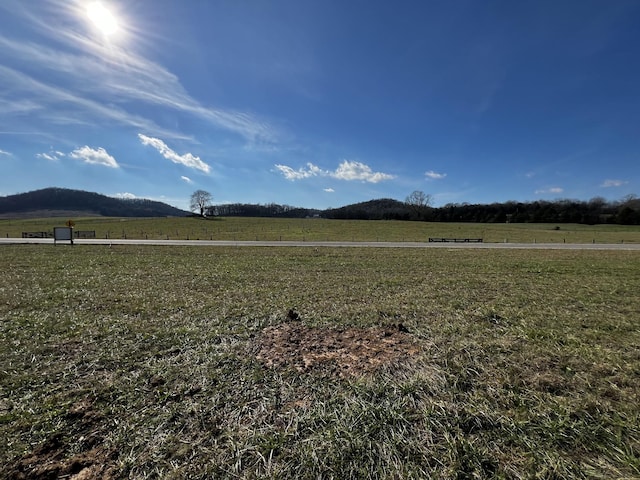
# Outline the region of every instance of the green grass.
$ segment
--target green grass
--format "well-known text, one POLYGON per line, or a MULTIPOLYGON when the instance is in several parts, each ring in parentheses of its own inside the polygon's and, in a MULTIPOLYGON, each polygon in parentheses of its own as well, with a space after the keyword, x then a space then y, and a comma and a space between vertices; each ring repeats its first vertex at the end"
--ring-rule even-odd
MULTIPOLYGON (((640 226, 556 224, 500 224, 438 223, 395 221, 367 221, 312 219, 286 219, 225 217, 208 219, 194 218, 128 218, 88 217, 74 219, 77 230, 95 231, 97 238, 235 240, 290 241, 426 241, 430 237, 482 238, 487 242, 562 243, 640 243, 640 226)), ((20 237, 22 232, 41 231, 53 231, 53 226, 63 226, 67 219, 25 219, 21 220, 0 220, 0 237, 20 237)))
POLYGON ((109 466, 115 478, 640 478, 640 299, 640 256, 636 252, 368 249, 243 248, 13 245, 0 247, 0 447, 0 477, 9 476, 35 452, 47 456, 41 445, 59 445, 58 463, 86 458, 90 453, 109 466), (323 371, 266 370, 252 355, 252 342, 265 327, 282 323, 289 308, 295 308, 306 325, 317 327, 374 326, 402 322, 421 345, 421 353, 405 366, 390 366, 373 375, 342 379, 323 371))

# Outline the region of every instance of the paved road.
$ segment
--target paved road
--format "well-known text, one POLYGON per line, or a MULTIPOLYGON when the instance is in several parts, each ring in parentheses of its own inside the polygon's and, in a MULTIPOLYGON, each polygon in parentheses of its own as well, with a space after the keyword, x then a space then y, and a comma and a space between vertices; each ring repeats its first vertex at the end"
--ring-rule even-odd
MULTIPOLYGON (((374 242, 294 241, 234 241, 212 240, 155 240, 133 239, 78 239, 73 241, 78 245, 145 245, 168 246, 222 246, 245 247, 366 247, 387 248, 437 248, 456 249, 460 248, 489 249, 528 249, 547 250, 551 249, 564 250, 617 250, 640 251, 640 243, 628 243, 606 244, 591 243, 579 244, 555 243, 459 243, 417 242, 374 242)), ((0 244, 54 244, 53 239, 24 238, 0 238, 0 244)))

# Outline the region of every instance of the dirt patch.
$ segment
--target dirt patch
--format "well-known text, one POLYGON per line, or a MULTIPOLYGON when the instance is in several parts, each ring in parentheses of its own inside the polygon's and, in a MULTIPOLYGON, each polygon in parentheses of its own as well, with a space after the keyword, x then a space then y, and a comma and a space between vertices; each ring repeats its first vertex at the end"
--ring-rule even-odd
POLYGON ((104 417, 93 409, 92 404, 87 401, 80 401, 70 407, 64 419, 69 423, 69 434, 55 433, 31 452, 18 459, 9 467, 7 479, 48 479, 67 478, 75 480, 100 479, 111 480, 119 477, 115 464, 118 453, 103 446, 104 436, 104 417), (71 452, 80 449, 78 453, 71 452))
POLYGON ((254 342, 254 351, 257 359, 269 368, 294 368, 300 372, 307 372, 319 370, 326 371, 344 377, 357 376, 372 372, 385 365, 399 365, 420 351, 420 346, 402 324, 383 327, 330 329, 326 328, 311 328, 299 322, 289 322, 264 329, 254 342))

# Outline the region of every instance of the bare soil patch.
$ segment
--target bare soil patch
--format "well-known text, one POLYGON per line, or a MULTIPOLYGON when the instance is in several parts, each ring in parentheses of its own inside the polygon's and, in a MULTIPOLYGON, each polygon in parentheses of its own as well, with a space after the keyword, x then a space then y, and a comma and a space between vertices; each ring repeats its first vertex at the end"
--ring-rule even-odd
POLYGON ((7 474, 9 479, 34 479, 38 480, 47 479, 69 478, 74 480, 103 479, 107 480, 119 478, 116 466, 117 452, 107 448, 103 445, 104 437, 104 417, 94 409, 89 401, 80 401, 70 407, 65 418, 69 423, 69 432, 65 434, 59 432, 54 434, 31 452, 18 459, 10 465, 7 474), (81 452, 73 453, 80 446, 81 452))
POLYGON ((402 364, 421 350, 419 344, 402 324, 369 328, 342 328, 336 329, 308 327, 296 321, 265 328, 254 342, 256 358, 268 368, 293 368, 300 372, 323 371, 343 377, 352 377, 374 372, 383 366, 402 364))

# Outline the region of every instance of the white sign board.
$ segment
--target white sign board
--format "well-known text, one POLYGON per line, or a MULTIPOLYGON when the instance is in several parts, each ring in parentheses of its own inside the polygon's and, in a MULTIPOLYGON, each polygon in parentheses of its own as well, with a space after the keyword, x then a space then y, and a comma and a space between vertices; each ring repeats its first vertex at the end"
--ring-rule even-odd
POLYGON ((73 228, 69 227, 54 227, 54 244, 60 241, 70 241, 73 245, 73 228))

